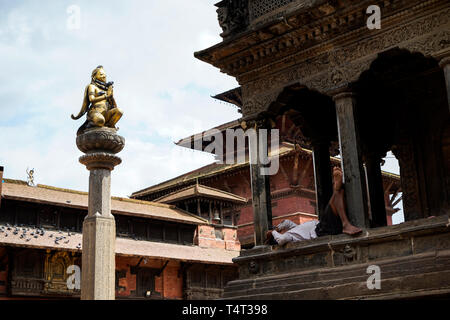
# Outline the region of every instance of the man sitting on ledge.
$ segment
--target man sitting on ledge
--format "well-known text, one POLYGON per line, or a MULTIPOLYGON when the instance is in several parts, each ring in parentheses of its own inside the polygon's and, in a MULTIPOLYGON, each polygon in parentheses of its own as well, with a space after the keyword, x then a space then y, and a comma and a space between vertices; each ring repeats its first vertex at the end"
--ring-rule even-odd
POLYGON ((333 194, 326 208, 323 216, 320 221, 311 221, 298 225, 289 220, 285 220, 278 225, 275 229, 267 232, 267 238, 265 243, 273 245, 275 244, 282 245, 289 242, 314 239, 321 236, 330 235, 336 235, 342 233, 350 235, 359 235, 363 230, 352 225, 348 219, 345 206, 345 196, 342 178, 343 177, 342 170, 338 167, 334 167, 333 172, 333 177, 334 183, 333 194), (282 235, 280 232, 287 230, 282 235))

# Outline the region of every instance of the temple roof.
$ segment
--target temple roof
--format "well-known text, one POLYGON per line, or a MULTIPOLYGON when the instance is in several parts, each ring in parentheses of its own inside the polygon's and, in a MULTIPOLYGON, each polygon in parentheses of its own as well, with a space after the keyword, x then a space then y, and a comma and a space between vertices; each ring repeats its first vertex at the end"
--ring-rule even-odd
MULTIPOLYGON (((232 264, 232 259, 239 255, 239 251, 235 251, 215 248, 204 248, 197 246, 178 245, 159 242, 143 241, 122 238, 118 237, 116 240, 116 246, 115 251, 117 256, 131 256, 146 257, 158 259, 171 259, 180 261, 215 264, 232 264)), ((72 233, 69 237, 65 231, 62 235, 56 231, 45 231, 44 236, 38 236, 38 238, 31 237, 29 241, 20 238, 20 231, 16 236, 11 230, 6 237, 6 232, 0 233, 0 244, 9 246, 42 249, 60 250, 81 252, 82 247, 82 233, 72 233), (59 244, 55 244, 55 236, 66 236, 65 240, 61 240, 59 244)))
MULTIPOLYGON (((88 210, 88 193, 73 190, 57 188, 49 186, 41 185, 34 187, 28 186, 26 182, 16 180, 4 179, 1 190, 1 198, 54 205, 88 210)), ((204 224, 208 223, 206 220, 176 207, 171 205, 146 201, 116 197, 111 197, 111 212, 114 214, 119 214, 135 216, 192 224, 204 224)))
MULTIPOLYGON (((244 163, 238 163, 230 165, 226 164, 213 163, 161 183, 135 192, 130 196, 133 198, 141 197, 179 186, 185 187, 194 184, 199 179, 204 179, 220 175, 221 174, 235 171, 243 168, 247 168, 249 165, 248 160, 244 163)), ((290 156, 296 152, 293 145, 289 143, 282 143, 276 153, 282 158, 290 156)), ((396 174, 382 171, 383 179, 394 182, 391 188, 398 189, 400 185, 400 176, 396 174)), ((300 152, 305 156, 312 157, 312 151, 301 147, 300 152)), ((335 157, 331 157, 331 161, 333 165, 340 165, 340 159, 335 157)))
POLYGON ((187 187, 183 189, 175 191, 153 201, 163 203, 171 203, 182 200, 190 198, 202 197, 207 198, 215 199, 227 202, 242 203, 242 204, 247 202, 247 199, 231 193, 199 184, 195 184, 187 187))
POLYGON ((232 89, 214 96, 213 97, 213 98, 226 102, 233 104, 239 108, 243 107, 242 106, 242 92, 241 87, 237 87, 237 88, 232 89))
POLYGON ((212 130, 217 131, 225 132, 228 129, 234 129, 241 126, 239 120, 235 120, 228 122, 218 126, 206 131, 196 134, 190 136, 179 140, 179 141, 175 143, 176 145, 190 149, 194 149, 194 141, 198 140, 202 140, 202 145, 203 147, 210 143, 205 138, 211 135, 207 133, 213 133, 212 130))
MULTIPOLYGON (((196 179, 212 177, 226 172, 230 172, 241 168, 245 168, 249 165, 248 161, 243 163, 227 164, 221 164, 215 162, 190 172, 184 174, 156 185, 135 192, 130 196, 133 198, 139 197, 175 186, 184 186, 195 183, 196 179)), ((277 151, 277 154, 283 157, 288 155, 293 152, 293 148, 288 145, 283 143, 277 151)))

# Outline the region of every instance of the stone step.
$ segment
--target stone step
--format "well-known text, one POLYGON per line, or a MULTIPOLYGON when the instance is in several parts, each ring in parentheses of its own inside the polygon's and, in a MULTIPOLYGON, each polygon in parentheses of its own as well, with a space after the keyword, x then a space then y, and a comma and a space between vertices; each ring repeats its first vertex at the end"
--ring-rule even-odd
POLYGON ((398 298, 406 297, 411 298, 416 297, 423 297, 425 293, 440 295, 445 294, 450 294, 450 270, 396 277, 382 280, 380 290, 370 290, 366 284, 366 278, 362 281, 351 281, 338 285, 324 285, 312 288, 301 288, 273 287, 272 291, 262 292, 236 292, 223 298, 236 300, 240 299, 259 300, 293 300, 297 299, 306 300, 311 299, 318 300, 331 299, 335 300, 340 299, 367 299, 398 298))
MULTIPOLYGON (((367 268, 369 264, 335 268, 331 268, 297 273, 293 272, 278 276, 262 277, 245 280, 236 280, 229 283, 225 289, 224 298, 233 298, 241 296, 249 296, 265 294, 271 295, 274 291, 283 293, 296 292, 303 290, 314 290, 314 288, 324 288, 344 285, 349 284, 361 284, 367 289, 366 281, 370 275, 366 273, 367 268)), ((436 272, 446 272, 450 263, 450 251, 436 256, 430 253, 419 255, 417 257, 406 259, 393 259, 385 261, 379 261, 381 272, 382 283, 392 279, 425 274, 430 274, 436 272)))
MULTIPOLYGON (((337 275, 342 276, 344 270, 346 276, 349 277, 361 275, 361 268, 364 268, 364 275, 369 263, 361 265, 351 265, 344 267, 325 268, 305 271, 304 270, 295 272, 295 269, 288 273, 290 277, 286 279, 285 274, 263 277, 258 277, 253 279, 237 280, 228 283, 236 288, 243 287, 247 287, 250 282, 254 288, 268 285, 272 282, 276 284, 279 283, 280 279, 284 279, 288 283, 309 282, 336 278, 337 275)), ((413 270, 417 267, 415 265, 420 264, 429 259, 434 259, 434 254, 422 254, 415 257, 414 263, 408 258, 383 261, 380 261, 386 270, 387 268, 392 272, 398 271, 405 272, 408 270, 413 270)), ((440 258, 440 260, 445 259, 441 263, 446 263, 449 258, 440 258)))

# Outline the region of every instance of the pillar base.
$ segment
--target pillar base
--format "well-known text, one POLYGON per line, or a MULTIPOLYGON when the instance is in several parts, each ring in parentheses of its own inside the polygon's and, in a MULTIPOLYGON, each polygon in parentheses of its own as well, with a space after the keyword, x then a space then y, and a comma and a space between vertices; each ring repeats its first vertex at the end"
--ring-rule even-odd
POLYGON ((82 283, 81 300, 115 300, 115 244, 116 230, 115 221, 113 216, 108 217, 104 217, 97 213, 93 216, 86 217, 83 223, 82 269, 82 283))

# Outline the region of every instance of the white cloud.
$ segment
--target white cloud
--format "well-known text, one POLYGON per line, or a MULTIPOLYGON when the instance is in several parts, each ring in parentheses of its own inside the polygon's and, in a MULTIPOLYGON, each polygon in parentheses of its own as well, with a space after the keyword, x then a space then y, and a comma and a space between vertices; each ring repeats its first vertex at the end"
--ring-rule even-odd
POLYGON ((196 168, 212 161, 212 157, 177 147, 172 142, 186 136, 239 117, 235 108, 217 103, 209 96, 237 86, 235 80, 221 73, 215 68, 195 59, 193 53, 221 41, 214 5, 203 0, 187 1, 176 0, 166 1, 17 1, 13 3, 0 0, 0 80, 2 84, 0 91, 0 132, 1 136, 0 165, 5 165, 5 177, 25 180, 26 166, 36 168, 36 182, 62 187, 87 190, 88 171, 77 161, 80 153, 75 146, 75 132, 82 122, 70 120, 70 114, 79 112, 85 85, 89 84, 91 71, 99 64, 104 65, 110 80, 115 81, 115 96, 119 105, 126 112, 119 124, 120 132, 127 140, 125 149, 120 154, 124 163, 113 171, 112 194, 123 196, 196 168), (73 3, 81 8, 81 30, 67 30, 67 9, 73 3))

